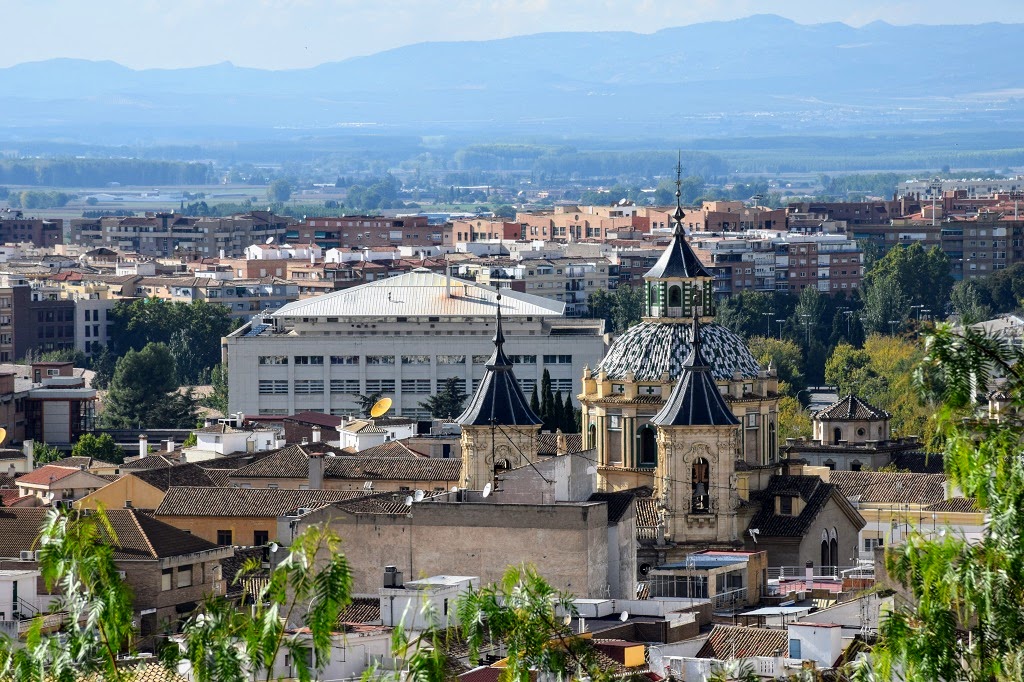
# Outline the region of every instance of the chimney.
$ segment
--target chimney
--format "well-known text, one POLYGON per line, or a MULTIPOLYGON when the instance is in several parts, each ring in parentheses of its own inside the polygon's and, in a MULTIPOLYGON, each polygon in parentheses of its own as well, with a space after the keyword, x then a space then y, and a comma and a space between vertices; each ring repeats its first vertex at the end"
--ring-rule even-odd
POLYGON ((139 457, 145 457, 149 455, 148 446, 148 436, 144 433, 139 436, 139 457))
POLYGON ((309 439, 306 437, 302 437, 301 441, 301 445, 308 445, 309 443, 309 439))
POLYGON ((323 453, 311 453, 308 458, 308 487, 312 490, 317 490, 322 488, 324 472, 324 458, 323 453))
POLYGON ((173 438, 171 438, 166 441, 166 451, 169 453, 174 451, 175 447, 175 442, 173 438))
POLYGON ((275 441, 275 449, 279 449, 285 447, 286 443, 286 441, 282 438, 276 438, 275 441))
POLYGON ((813 568, 814 566, 813 561, 808 560, 805 565, 805 587, 808 592, 809 593, 813 591, 814 583, 813 577, 814 573, 813 568))
POLYGON ((24 442, 23 449, 26 459, 27 471, 31 471, 34 470, 34 446, 35 440, 29 439, 24 442))
POLYGON ((560 429, 556 429, 556 455, 562 455, 567 454, 567 444, 565 436, 560 429))
POLYGON ((317 443, 321 442, 321 430, 319 426, 315 425, 312 428, 312 443, 317 443))

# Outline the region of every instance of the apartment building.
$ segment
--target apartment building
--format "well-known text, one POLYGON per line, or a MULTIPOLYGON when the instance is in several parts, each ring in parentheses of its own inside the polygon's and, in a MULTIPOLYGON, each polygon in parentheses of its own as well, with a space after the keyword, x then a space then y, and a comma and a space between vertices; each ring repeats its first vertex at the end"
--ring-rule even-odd
POLYGON ((975 198, 990 198, 1000 194, 1020 193, 1024 192, 1024 175, 1017 175, 1012 178, 1001 179, 983 178, 942 179, 936 178, 919 180, 917 179, 900 182, 897 187, 899 195, 912 196, 929 200, 935 196, 940 196, 950 192, 961 192, 968 197, 975 198))
POLYGON ((119 217, 106 217, 95 220, 75 219, 71 221, 71 242, 91 248, 105 247, 149 256, 172 257, 176 256, 193 258, 219 256, 241 257, 248 245, 265 243, 269 239, 282 240, 289 229, 291 219, 275 215, 268 211, 252 211, 251 213, 221 218, 209 217, 188 217, 173 213, 148 213, 143 216, 119 217))
POLYGON ((808 234, 785 232, 751 232, 729 235, 695 233, 691 237, 694 249, 714 277, 714 292, 721 297, 744 291, 784 291, 798 293, 809 285, 824 293, 848 295, 860 287, 863 276, 863 254, 857 242, 841 234, 808 234))
POLYGON ((440 225, 430 225, 427 216, 407 216, 392 218, 381 216, 356 215, 309 218, 300 223, 291 225, 284 235, 286 240, 305 244, 314 243, 326 249, 335 248, 368 248, 407 245, 440 245, 442 241, 442 230, 440 225))
POLYGON ((442 232, 442 243, 446 246, 454 246, 459 243, 493 240, 501 240, 516 241, 525 239, 527 230, 525 225, 521 223, 479 218, 471 220, 454 220, 443 227, 442 232))
POLYGON ((278 309, 289 302, 298 300, 299 286, 287 280, 274 277, 223 280, 205 277, 184 278, 178 277, 140 277, 134 282, 135 294, 140 297, 154 297, 166 300, 188 303, 200 300, 223 305, 229 309, 231 317, 247 318, 259 313, 278 309))
POLYGON ((0 274, 0 362, 13 362, 24 358, 29 351, 44 352, 75 347, 75 302, 60 299, 56 292, 48 289, 33 287, 24 276, 9 274, 0 274))
POLYGON ((454 267, 458 276, 492 288, 506 288, 550 299, 564 303, 566 317, 579 317, 587 315, 589 295, 596 291, 614 289, 617 285, 617 273, 609 259, 545 258, 516 260, 507 258, 482 258, 459 261, 454 267))
POLYGON ((516 222, 523 225, 523 238, 529 240, 557 241, 568 242, 588 239, 603 241, 614 238, 621 233, 649 233, 656 229, 666 229, 670 223, 670 213, 664 210, 641 207, 632 204, 617 204, 609 206, 586 206, 566 205, 556 206, 552 211, 536 212, 517 212, 516 222))
POLYGON ((0 243, 24 243, 29 242, 37 247, 46 248, 64 243, 63 226, 63 219, 45 219, 25 217, 22 211, 8 208, 0 210, 0 243))
MULTIPOLYGON (((491 287, 420 269, 411 272, 290 304, 233 332, 223 341, 229 370, 229 410, 252 415, 289 415, 307 411, 338 415, 358 414, 357 396, 380 393, 394 399, 394 415, 422 419, 429 415, 419 404, 438 391, 448 378, 454 377, 469 394, 482 377, 492 351, 497 292, 491 287)), ((549 370, 553 388, 571 396, 579 393, 584 366, 594 366, 604 356, 603 321, 566 319, 566 303, 503 288, 501 300, 507 351, 516 363, 516 376, 527 395, 540 381, 545 369, 549 370)))
POLYGON ((786 209, 772 209, 760 206, 746 206, 742 201, 705 201, 699 209, 686 212, 683 220, 684 228, 690 232, 739 232, 749 230, 779 230, 787 228, 786 209))

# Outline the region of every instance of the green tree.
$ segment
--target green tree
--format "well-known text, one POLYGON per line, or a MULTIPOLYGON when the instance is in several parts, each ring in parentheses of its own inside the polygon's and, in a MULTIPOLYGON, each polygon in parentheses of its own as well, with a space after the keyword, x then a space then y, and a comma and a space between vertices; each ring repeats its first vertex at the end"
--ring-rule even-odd
POLYGON ((278 179, 268 185, 267 192, 267 197, 271 202, 280 203, 287 202, 291 197, 293 190, 291 183, 284 179, 278 179))
POLYGON ((645 293, 641 287, 620 286, 615 289, 614 296, 615 302, 612 312, 613 327, 615 332, 622 332, 640 321, 645 311, 645 293))
POLYGON ((565 433, 580 433, 580 428, 578 413, 579 411, 574 408, 572 401, 571 394, 566 394, 563 410, 564 420, 562 430, 565 433))
POLYGON ((908 320, 911 309, 911 298, 906 294, 902 284, 896 278, 879 278, 865 286, 863 290, 863 322, 866 331, 876 333, 891 333, 902 330, 908 320))
POLYGON ((119 681, 127 677, 117 664, 118 656, 129 647, 134 627, 131 589, 120 577, 113 559, 113 550, 107 539, 116 536, 102 512, 83 517, 69 515, 52 509, 47 514, 37 546, 40 552, 39 569, 49 591, 59 586, 55 610, 67 612, 66 624, 59 634, 43 634, 43 615, 35 616, 23 646, 0 646, 0 678, 14 682, 36 682, 41 679, 71 681, 94 675, 105 680, 119 681))
POLYGON ((130 350, 117 362, 113 377, 110 383, 103 415, 104 422, 114 428, 137 428, 140 424, 152 427, 164 426, 154 418, 154 412, 164 409, 167 402, 175 399, 169 395, 178 388, 174 359, 165 344, 149 343, 140 351, 130 350))
POLYGON ((557 428, 556 416, 554 412, 554 399, 550 374, 548 369, 543 370, 540 393, 541 406, 540 413, 537 415, 542 419, 544 430, 552 432, 557 428))
POLYGON ((990 319, 992 315, 991 309, 982 303, 982 299, 978 284, 972 280, 962 280, 953 286, 951 294, 951 304, 954 311, 959 317, 960 324, 970 325, 990 319))
POLYGON ((41 441, 34 444, 33 455, 33 464, 40 465, 55 462, 63 458, 66 454, 55 447, 41 441))
POLYGON ((116 366, 117 358, 110 350, 108 346, 103 346, 99 353, 93 356, 90 366, 94 373, 91 387, 103 390, 107 388, 113 376, 116 366))
MULTIPOLYGON (((891 249, 865 273, 865 287, 870 288, 882 282, 890 282, 891 290, 901 292, 908 300, 908 306, 920 306, 930 309, 935 317, 943 314, 949 302, 953 281, 949 259, 938 246, 934 246, 926 251, 920 243, 915 243, 909 246, 898 246, 891 249)), ((906 319, 894 317, 889 319, 906 319)))
POLYGON ((531 395, 530 400, 530 409, 535 415, 540 416, 541 410, 541 406, 539 400, 537 386, 538 385, 534 384, 531 395))
POLYGON ((441 419, 453 418, 462 413, 464 404, 468 396, 459 384, 461 380, 455 377, 450 377, 444 381, 444 386, 439 392, 420 403, 420 407, 428 410, 433 417, 441 419))
POLYGON ((806 387, 803 372, 804 353, 798 345, 789 340, 780 340, 756 335, 748 340, 748 346, 753 356, 765 369, 770 365, 777 370, 780 383, 780 393, 793 393, 806 387))
POLYGON ((88 360, 83 352, 79 350, 70 348, 50 351, 43 353, 38 356, 38 361, 43 362, 72 362, 74 367, 80 368, 84 368, 89 365, 88 360))
POLYGON ((90 457, 101 461, 119 463, 124 459, 124 452, 116 443, 111 435, 107 433, 103 433, 98 436, 93 433, 83 433, 78 439, 72 448, 71 455, 78 457, 90 457))
POLYGON ((472 590, 458 600, 457 611, 471 662, 476 663, 483 643, 500 640, 507 654, 507 665, 501 676, 506 682, 530 682, 532 674, 550 675, 559 679, 578 679, 588 676, 598 679, 605 677, 599 669, 593 649, 586 640, 575 636, 559 613, 577 614, 571 595, 555 591, 531 566, 509 568, 499 583, 472 590))
POLYGON ((204 406, 217 410, 226 416, 228 409, 228 391, 229 389, 227 368, 221 364, 216 364, 211 371, 211 378, 212 392, 201 402, 204 406))
POLYGON ((958 680, 982 682, 1024 680, 1024 536, 1020 532, 1024 495, 1024 460, 1019 456, 1024 427, 1017 416, 1024 412, 1024 351, 969 329, 960 334, 943 325, 929 339, 929 353, 918 374, 924 389, 939 390, 943 405, 939 415, 944 446, 944 461, 949 485, 987 511, 987 521, 978 540, 969 540, 953 532, 929 537, 914 531, 903 545, 887 548, 885 560, 888 575, 906 589, 912 599, 897 601, 897 607, 880 625, 880 641, 855 672, 855 680, 958 680), (973 414, 979 395, 996 374, 1007 377, 1003 389, 1010 401, 1008 416, 1000 420, 963 419, 973 414))
POLYGON ((778 410, 779 430, 779 442, 784 444, 787 438, 812 437, 812 423, 806 408, 794 397, 786 395, 780 398, 778 410))

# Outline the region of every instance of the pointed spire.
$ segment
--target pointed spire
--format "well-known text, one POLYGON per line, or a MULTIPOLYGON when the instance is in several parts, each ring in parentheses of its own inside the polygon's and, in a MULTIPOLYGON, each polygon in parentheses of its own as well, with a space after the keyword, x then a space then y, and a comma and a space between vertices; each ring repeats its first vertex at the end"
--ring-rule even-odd
POLYGON ((482 426, 487 425, 538 425, 543 422, 531 409, 514 375, 513 364, 503 350, 504 339, 501 310, 501 296, 498 292, 496 299, 497 304, 495 333, 492 339, 495 349, 485 365, 486 371, 468 405, 462 414, 457 417, 455 421, 462 425, 482 426))
POLYGON ((682 222, 685 215, 681 205, 681 187, 682 183, 681 176, 681 149, 678 153, 677 167, 676 190, 675 194, 676 200, 676 208, 673 214, 674 228, 674 235, 681 237, 684 235, 682 222))
POLYGON ((691 336, 692 342, 690 352, 684 362, 683 367, 693 370, 698 369, 705 370, 709 370, 710 366, 704 360, 701 353, 700 324, 695 305, 691 329, 691 336))

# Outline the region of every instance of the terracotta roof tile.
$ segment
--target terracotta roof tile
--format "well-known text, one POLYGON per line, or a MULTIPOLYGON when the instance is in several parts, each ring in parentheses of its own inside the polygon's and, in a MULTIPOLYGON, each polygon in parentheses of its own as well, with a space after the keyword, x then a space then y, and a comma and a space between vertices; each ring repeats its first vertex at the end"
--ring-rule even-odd
POLYGON ((942 501, 946 498, 945 488, 946 478, 941 474, 921 474, 909 473, 834 471, 829 474, 829 481, 838 487, 846 498, 858 498, 861 503, 867 502, 884 504, 903 503, 933 504, 942 501))
POLYGON ((925 507, 924 511, 939 512, 968 513, 982 513, 974 498, 954 497, 925 507))
POLYGON ((288 511, 303 507, 316 507, 364 495, 362 491, 308 490, 288 490, 261 488, 171 487, 155 512, 155 516, 240 517, 278 517, 288 511))
POLYGON ((24 483, 40 485, 48 485, 51 481, 51 476, 55 482, 80 471, 79 467, 65 467, 52 464, 47 464, 16 479, 19 484, 24 483))
MULTIPOLYGON (((779 537, 800 537, 804 535, 819 513, 838 490, 837 486, 825 482, 818 476, 772 475, 765 489, 751 494, 751 501, 760 503, 760 507, 749 523, 749 528, 758 528, 764 538, 779 537), (781 495, 799 496, 803 500, 804 506, 800 513, 794 516, 775 513, 775 498, 781 495)), ((849 507, 849 503, 837 494, 837 503, 849 507)))
POLYGON ((751 627, 715 625, 709 634, 707 639, 696 655, 697 658, 724 660, 755 656, 774 657, 778 651, 788 652, 788 632, 783 629, 774 629, 751 627))
POLYGON ((379 598, 354 598, 351 603, 340 612, 337 622, 340 624, 345 623, 365 623, 381 620, 380 603, 379 598))
POLYGON ((346 457, 326 457, 324 478, 379 480, 401 480, 427 482, 455 482, 461 480, 462 458, 430 458, 346 456, 346 457))

